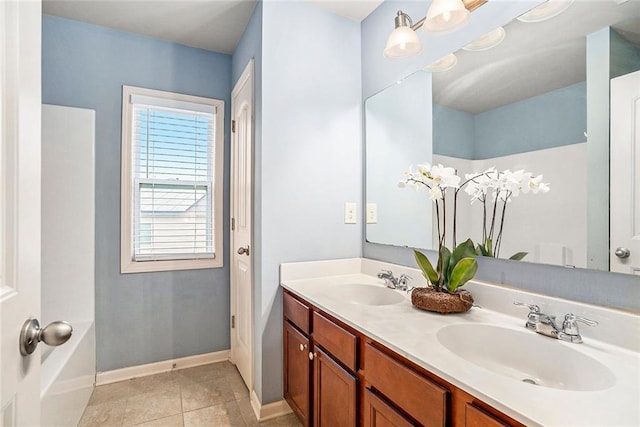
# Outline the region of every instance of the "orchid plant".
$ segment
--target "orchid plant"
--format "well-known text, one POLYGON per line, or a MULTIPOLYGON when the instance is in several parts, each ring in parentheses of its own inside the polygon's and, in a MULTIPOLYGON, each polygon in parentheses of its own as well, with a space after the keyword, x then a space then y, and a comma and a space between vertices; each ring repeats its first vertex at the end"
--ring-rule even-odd
MULTIPOLYGON (((507 205, 516 197, 522 194, 531 193, 536 194, 550 191, 548 184, 542 182, 542 175, 535 176, 530 172, 519 170, 513 172, 509 170, 499 171, 492 167, 481 173, 466 174, 467 184, 465 192, 471 196, 471 202, 480 201, 483 206, 483 217, 482 242, 475 247, 478 255, 498 258, 502 241, 505 217, 507 205)), ((528 252, 519 252, 512 255, 509 259, 514 260, 522 260, 528 252)))
POLYGON ((438 260, 435 268, 424 254, 414 249, 414 255, 417 263, 424 275, 436 291, 452 293, 462 286, 474 276, 477 271, 476 253, 473 242, 469 239, 459 245, 456 245, 456 229, 457 195, 461 188, 471 180, 469 178, 461 185, 461 177, 457 175, 455 169, 438 165, 420 164, 414 172, 411 167, 399 184, 400 187, 412 187, 417 190, 426 189, 430 198, 435 204, 438 239, 438 260), (453 216, 452 233, 453 251, 449 250, 444 243, 447 233, 447 193, 453 191, 453 216))
MULTIPOLYGON (((438 240, 438 260, 435 268, 424 254, 414 249, 416 261, 426 278, 437 291, 452 293, 472 278, 477 271, 476 255, 498 257, 503 235, 506 206, 516 197, 521 194, 531 193, 535 194, 549 192, 549 185, 542 182, 542 175, 535 176, 531 173, 520 170, 513 172, 509 170, 500 171, 492 167, 483 172, 466 174, 464 182, 454 168, 439 165, 419 164, 414 172, 411 166, 399 183, 400 188, 412 187, 417 190, 426 189, 429 197, 435 204, 438 240), (465 187, 465 193, 471 195, 471 202, 480 201, 483 205, 483 219, 482 242, 476 246, 470 238, 458 245, 456 239, 457 200, 459 192, 465 187), (452 251, 446 247, 447 227, 447 199, 453 203, 452 240, 452 251), (446 195, 453 191, 452 199, 446 195)), ((527 252, 518 252, 509 258, 513 260, 520 260, 527 256, 527 252)))

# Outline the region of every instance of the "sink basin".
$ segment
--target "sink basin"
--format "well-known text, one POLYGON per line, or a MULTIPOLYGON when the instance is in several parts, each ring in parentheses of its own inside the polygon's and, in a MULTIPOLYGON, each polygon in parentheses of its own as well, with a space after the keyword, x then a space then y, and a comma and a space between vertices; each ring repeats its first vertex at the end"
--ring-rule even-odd
POLYGON ((567 346, 580 344, 565 344, 554 339, 545 337, 524 329, 520 331, 495 326, 480 324, 456 324, 444 327, 437 332, 437 339, 442 345, 460 357, 480 367, 515 380, 534 385, 559 389, 581 391, 593 391, 607 389, 615 384, 615 376, 607 367, 596 360, 567 346))
POLYGON ((340 285, 332 286, 329 291, 330 296, 343 302, 355 304, 380 306, 381 305, 390 305, 399 303, 405 300, 404 296, 398 291, 378 285, 356 284, 342 284, 340 285))

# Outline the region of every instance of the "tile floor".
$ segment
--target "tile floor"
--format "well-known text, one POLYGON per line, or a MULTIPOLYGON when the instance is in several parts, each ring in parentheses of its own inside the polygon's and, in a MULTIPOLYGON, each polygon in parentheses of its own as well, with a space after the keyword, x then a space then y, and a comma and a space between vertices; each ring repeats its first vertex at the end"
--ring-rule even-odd
POLYGON ((79 427, 108 426, 120 426, 171 427, 219 426, 246 427, 253 426, 286 427, 302 427, 293 413, 258 424, 250 404, 248 391, 235 366, 228 362, 220 362, 212 364, 139 378, 96 387, 80 422, 79 427))

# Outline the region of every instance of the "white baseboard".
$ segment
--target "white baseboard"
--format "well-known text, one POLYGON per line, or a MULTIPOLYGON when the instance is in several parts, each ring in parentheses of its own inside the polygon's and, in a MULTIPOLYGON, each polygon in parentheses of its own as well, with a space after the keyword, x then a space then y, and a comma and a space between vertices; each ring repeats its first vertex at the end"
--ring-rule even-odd
POLYGON ((176 370, 229 360, 230 350, 223 350, 221 351, 180 358, 151 363, 102 372, 96 373, 96 386, 108 384, 115 382, 176 370))
POLYGON ((256 393, 252 389, 250 396, 251 405, 258 420, 260 422, 272 419, 293 412, 285 400, 282 400, 262 405, 256 393))

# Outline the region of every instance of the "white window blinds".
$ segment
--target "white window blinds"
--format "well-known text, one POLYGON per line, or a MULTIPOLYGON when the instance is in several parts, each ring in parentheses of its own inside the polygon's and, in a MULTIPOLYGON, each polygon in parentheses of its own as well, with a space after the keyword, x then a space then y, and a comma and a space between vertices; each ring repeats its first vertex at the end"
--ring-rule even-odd
POLYGON ((195 104, 145 96, 133 96, 130 101, 133 105, 133 197, 133 261, 146 261, 215 258, 212 201, 214 169, 215 119, 216 111, 214 106, 195 104))

